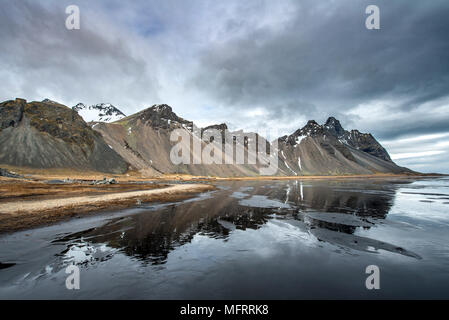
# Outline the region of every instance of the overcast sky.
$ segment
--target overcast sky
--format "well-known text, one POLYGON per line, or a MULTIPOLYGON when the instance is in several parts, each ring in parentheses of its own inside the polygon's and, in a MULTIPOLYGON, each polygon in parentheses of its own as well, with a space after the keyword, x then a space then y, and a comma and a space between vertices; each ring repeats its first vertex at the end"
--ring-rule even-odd
POLYGON ((203 126, 216 123, 226 122, 230 128, 257 131, 269 127, 279 130, 280 135, 291 133, 311 119, 323 122, 331 115, 339 118, 345 128, 370 132, 384 144, 397 163, 422 172, 449 172, 449 0, 420 1, 402 0, 369 1, 357 0, 209 1, 203 0, 126 1, 2 0, 0 6, 0 74, 2 81, 0 88, 0 101, 21 97, 31 100, 52 99, 71 107, 79 102, 90 104, 110 102, 128 115, 157 103, 167 103, 181 116, 203 126), (65 7, 72 4, 79 5, 81 16, 81 30, 67 30, 65 7), (365 29, 365 8, 371 4, 379 5, 381 30, 365 29))

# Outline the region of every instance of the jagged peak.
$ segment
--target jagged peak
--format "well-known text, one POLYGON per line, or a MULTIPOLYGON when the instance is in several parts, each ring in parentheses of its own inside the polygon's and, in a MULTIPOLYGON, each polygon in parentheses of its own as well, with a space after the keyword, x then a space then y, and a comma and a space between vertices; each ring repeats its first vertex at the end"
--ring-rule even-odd
POLYGON ((175 112, 173 111, 172 107, 166 104, 155 104, 150 107, 146 108, 137 114, 151 115, 151 118, 155 117, 164 117, 173 120, 176 118, 179 118, 175 112))
POLYGON ((363 133, 356 129, 352 129, 354 130, 351 130, 350 134, 356 136, 372 136, 371 133, 363 133))
POLYGON ((193 123, 182 118, 177 115, 169 105, 165 104, 156 104, 135 114, 130 117, 129 119, 139 120, 145 123, 149 122, 153 127, 158 128, 163 128, 167 129, 175 127, 183 127, 193 131, 193 123))
POLYGON ((227 130, 228 129, 228 125, 227 127, 226 123, 220 123, 222 124, 218 124, 212 125, 202 128, 202 131, 209 129, 215 129, 223 131, 223 130, 227 130))
POLYGON ((314 120, 309 120, 306 125, 305 127, 315 126, 319 126, 319 124, 314 120))
POLYGON ((113 107, 116 108, 110 103, 99 103, 97 104, 92 106, 92 107, 96 107, 109 108, 113 107))
POLYGON ((329 117, 324 125, 324 128, 331 134, 337 137, 340 137, 344 135, 345 133, 345 131, 341 124, 339 120, 335 119, 337 118, 330 116, 332 117, 329 117))
POLYGON ((163 111, 173 112, 172 107, 166 104, 156 104, 149 108, 150 109, 156 112, 165 112, 163 111))
POLYGON ((53 100, 46 98, 41 101, 43 103, 52 104, 56 104, 60 105, 58 104, 61 104, 53 100))
POLYGON ((324 134, 329 134, 337 137, 341 137, 345 135, 346 131, 341 125, 340 121, 331 115, 323 125, 318 124, 316 120, 309 120, 305 126, 295 132, 292 136, 296 137, 301 136, 312 136, 324 134))
POLYGON ((306 136, 315 135, 323 132, 323 127, 320 125, 314 120, 309 120, 306 125, 302 128, 296 131, 293 135, 296 136, 303 136, 308 135, 306 136))
POLYGON ((137 114, 144 115, 148 118, 151 119, 155 117, 161 118, 165 118, 173 120, 178 119, 182 119, 173 111, 172 107, 166 104, 156 104, 137 113, 137 114))
POLYGON ((75 111, 78 111, 86 108, 86 105, 80 102, 78 103, 73 107, 71 108, 75 111))
POLYGON ((340 121, 333 117, 329 117, 324 125, 320 125, 314 120, 309 120, 303 128, 297 130, 291 135, 279 138, 279 142, 286 143, 293 146, 297 146, 305 139, 309 137, 326 139, 329 135, 335 137, 339 143, 365 152, 387 161, 392 161, 388 153, 370 133, 362 133, 358 130, 355 129, 347 132, 341 125, 340 121))
POLYGON ((337 127, 341 127, 341 124, 339 120, 332 116, 330 117, 329 117, 325 123, 325 127, 326 126, 332 127, 330 126, 337 127))

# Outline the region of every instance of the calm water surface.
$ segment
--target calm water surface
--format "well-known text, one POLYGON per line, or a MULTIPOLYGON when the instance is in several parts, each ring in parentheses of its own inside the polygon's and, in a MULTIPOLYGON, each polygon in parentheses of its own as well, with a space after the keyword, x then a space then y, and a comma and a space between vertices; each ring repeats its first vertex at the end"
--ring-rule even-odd
POLYGON ((113 299, 222 299, 379 298, 449 298, 449 179, 441 178, 416 180, 398 179, 335 181, 230 182, 218 184, 219 189, 182 202, 150 205, 73 220, 52 226, 0 237, 0 298, 113 299), (67 290, 65 268, 74 262, 81 270, 80 290, 67 290), (380 269, 380 290, 366 290, 367 265, 377 265, 380 269))

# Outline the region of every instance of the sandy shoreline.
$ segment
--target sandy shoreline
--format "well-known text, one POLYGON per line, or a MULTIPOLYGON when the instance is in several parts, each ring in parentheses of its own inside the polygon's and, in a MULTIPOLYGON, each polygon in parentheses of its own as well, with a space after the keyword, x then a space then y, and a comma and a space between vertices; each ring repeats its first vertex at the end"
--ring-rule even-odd
POLYGON ((413 179, 438 176, 434 174, 399 175, 391 174, 353 175, 329 176, 269 176, 247 177, 223 177, 195 176, 179 174, 164 175, 159 177, 145 177, 136 172, 123 175, 109 175, 108 178, 114 177, 119 183, 114 185, 106 186, 90 186, 84 182, 104 178, 104 174, 94 173, 62 171, 37 171, 17 171, 25 175, 23 179, 9 178, 0 177, 0 233, 11 232, 54 223, 70 218, 106 210, 113 210, 135 206, 138 201, 147 202, 162 202, 177 201, 189 198, 194 194, 215 189, 212 183, 223 181, 265 181, 288 180, 332 180, 367 179, 401 179, 405 178, 413 179), (85 183, 53 184, 48 182, 55 179, 61 181, 68 177, 75 179, 79 179, 85 183), (187 184, 173 184, 173 181, 190 182, 187 184))
POLYGON ((213 186, 205 184, 177 184, 155 189, 123 192, 115 192, 103 194, 75 196, 63 198, 35 200, 13 199, 4 201, 0 203, 0 233, 10 232, 53 223, 72 217, 108 209, 109 210, 124 208, 136 205, 137 201, 148 202, 163 202, 180 200, 188 198, 196 193, 214 190, 213 186))
MULTIPOLYGON (((200 183, 203 181, 213 182, 214 181, 239 181, 262 180, 306 180, 360 179, 393 178, 419 178, 443 176, 449 176, 444 174, 430 173, 419 173, 399 174, 385 173, 363 174, 331 175, 315 175, 293 176, 233 176, 229 177, 209 176, 195 176, 187 174, 164 174, 157 176, 148 176, 139 171, 129 171, 124 174, 108 174, 96 172, 91 172, 68 169, 34 169, 2 165, 2 167, 10 171, 16 172, 23 175, 30 180, 39 181, 55 179, 64 179, 68 177, 72 179, 77 179, 96 180, 101 179, 106 176, 109 178, 114 178, 120 182, 130 182, 145 181, 162 182, 170 180, 179 181, 188 181, 200 183)), ((7 178, 0 177, 0 181, 7 178)))
POLYGON ((415 174, 417 175, 409 174, 367 174, 365 175, 332 175, 312 176, 314 175, 306 176, 268 176, 246 177, 219 177, 210 179, 216 181, 241 181, 262 180, 266 181, 287 180, 339 180, 344 179, 348 180, 353 179, 374 179, 397 178, 409 178, 413 179, 431 177, 446 176, 442 174, 415 174))
POLYGON ((60 209, 66 207, 81 206, 85 204, 97 204, 102 202, 106 202, 132 199, 142 197, 147 197, 153 195, 169 194, 178 193, 203 191, 207 185, 193 184, 185 184, 183 185, 174 185, 164 188, 153 190, 147 190, 128 192, 122 192, 103 195, 73 197, 69 198, 32 201, 19 201, 0 203, 0 214, 16 214, 22 212, 26 212, 30 213, 53 209, 60 209))

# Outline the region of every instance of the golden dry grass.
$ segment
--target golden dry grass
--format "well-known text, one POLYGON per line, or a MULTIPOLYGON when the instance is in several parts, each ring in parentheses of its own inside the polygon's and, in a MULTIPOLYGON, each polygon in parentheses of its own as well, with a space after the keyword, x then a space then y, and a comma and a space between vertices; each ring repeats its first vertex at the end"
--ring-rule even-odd
POLYGON ((12 186, 9 197, 2 194, 3 200, 0 204, 0 233, 10 232, 53 223, 76 216, 81 216, 93 212, 119 209, 136 205, 137 200, 144 202, 165 202, 185 199, 197 193, 214 189, 214 186, 197 184, 166 186, 168 185, 113 185, 100 187, 101 192, 94 195, 84 191, 89 188, 83 185, 47 185, 50 190, 47 194, 41 190, 45 184, 32 182, 30 183, 7 184, 1 186, 7 189, 12 186), (28 189, 32 195, 18 196, 28 189), (56 191, 61 187, 67 191, 56 191), (21 210, 22 206, 29 209, 21 210), (30 197, 35 197, 31 201, 30 197))
MULTIPOLYGON (((225 181, 230 180, 234 181, 265 180, 276 180, 317 179, 343 179, 366 178, 410 177, 429 176, 433 176, 436 174, 421 174, 417 173, 405 174, 385 174, 381 173, 361 175, 334 175, 328 176, 324 175, 308 176, 266 176, 244 177, 227 177, 205 176, 197 176, 186 174, 164 174, 156 176, 149 176, 145 175, 144 171, 130 170, 124 174, 109 174, 90 171, 70 169, 38 169, 8 166, 2 164, 1 167, 19 174, 25 175, 29 178, 38 181, 56 179, 62 180, 66 178, 74 179, 95 180, 100 180, 105 177, 110 178, 114 178, 120 182, 147 181, 162 181, 166 180, 189 181, 196 181, 200 180, 213 181, 225 181)), ((0 181, 6 179, 0 176, 0 181)))
POLYGON ((57 198, 64 198, 82 195, 94 195, 118 192, 122 192, 142 190, 147 190, 164 187, 164 184, 145 184, 125 183, 105 185, 92 185, 79 183, 71 184, 50 184, 37 181, 28 181, 16 179, 2 179, 0 182, 0 202, 10 201, 15 199, 22 200, 33 200, 57 198))

